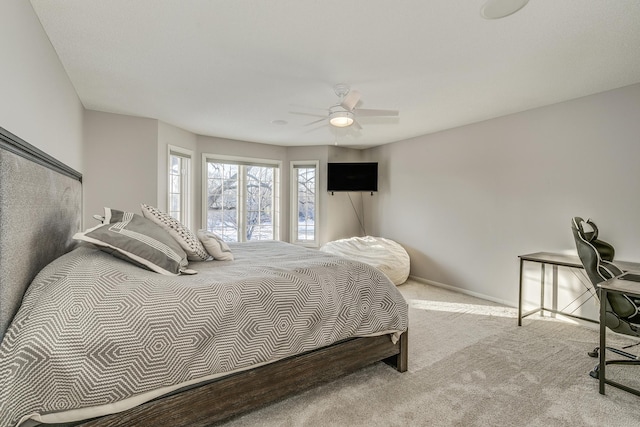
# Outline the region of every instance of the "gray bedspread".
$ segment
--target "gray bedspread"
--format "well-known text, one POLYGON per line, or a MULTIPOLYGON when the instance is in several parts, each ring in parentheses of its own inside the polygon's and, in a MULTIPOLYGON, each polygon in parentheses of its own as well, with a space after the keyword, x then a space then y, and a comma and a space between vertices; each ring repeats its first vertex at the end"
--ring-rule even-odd
POLYGON ((0 426, 14 426, 28 419, 49 422, 65 422, 120 411, 181 387, 328 345, 350 337, 398 333, 407 329, 407 304, 394 285, 379 271, 365 264, 280 242, 256 242, 230 245, 236 261, 191 263, 189 267, 199 271, 198 275, 171 277, 147 271, 90 247, 80 247, 56 260, 41 271, 31 285, 0 347, 0 426))

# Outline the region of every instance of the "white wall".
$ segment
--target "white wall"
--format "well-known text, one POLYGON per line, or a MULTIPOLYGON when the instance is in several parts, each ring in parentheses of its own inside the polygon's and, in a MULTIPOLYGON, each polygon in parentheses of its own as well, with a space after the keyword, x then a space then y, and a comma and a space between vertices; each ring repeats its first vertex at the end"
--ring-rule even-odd
MULTIPOLYGON (((326 164, 324 164, 322 184, 322 193, 325 197, 321 202, 321 210, 326 213, 322 224, 324 230, 321 243, 346 238, 357 236, 371 235, 372 223, 367 212, 366 205, 377 196, 376 192, 372 197, 370 193, 356 192, 336 192, 332 195, 326 192, 326 164)), ((329 153, 327 162, 359 162, 364 161, 365 151, 342 147, 328 146, 329 153)))
POLYGON ((590 217, 600 226, 601 238, 615 245, 617 259, 640 261, 640 198, 637 193, 640 176, 640 84, 371 149, 366 154, 380 162, 380 190, 373 213, 376 234, 396 240, 408 250, 412 260, 411 274, 516 305, 518 293, 518 255, 541 251, 575 251, 570 226, 572 216, 590 217))
MULTIPOLYGON (((289 241, 290 193, 289 162, 293 160, 320 160, 320 226, 319 243, 361 234, 357 218, 346 193, 341 193, 331 196, 326 192, 326 161, 353 161, 361 158, 363 151, 325 146, 307 147, 285 147, 197 135, 157 120, 86 110, 85 115, 84 137, 85 141, 84 210, 85 228, 96 224, 91 215, 102 213, 105 206, 139 213, 139 203, 148 203, 166 212, 167 190, 168 144, 193 151, 192 221, 191 228, 195 230, 202 227, 202 182, 201 173, 202 153, 273 160, 282 162, 281 179, 281 240, 289 241)), ((351 193, 358 215, 362 216, 362 200, 360 194, 351 193)))
POLYGON ((0 105, 0 126, 80 172, 84 171, 82 148, 83 107, 42 27, 29 2, 24 0, 3 0, 0 4, 0 53, 3 59, 0 68, 0 91, 2 98, 0 105))
MULTIPOLYGON (((167 212, 168 158, 168 146, 171 145, 193 151, 192 179, 195 186, 198 182, 195 169, 200 167, 197 155, 197 136, 192 133, 158 120, 87 110, 85 114, 85 162, 87 170, 84 176, 85 205, 85 227, 96 225, 91 215, 103 213, 103 207, 110 207, 140 213, 140 203, 146 203, 167 212)), ((192 212, 196 211, 196 203, 200 193, 194 193, 192 199, 192 212)))
POLYGON ((157 207, 164 212, 168 212, 168 166, 169 168, 168 158, 169 146, 179 147, 190 151, 193 155, 191 169, 191 174, 192 192, 190 202, 191 213, 190 224, 197 224, 195 219, 196 205, 196 200, 199 196, 195 192, 196 181, 199 180, 199 175, 196 175, 196 167, 200 160, 196 158, 197 144, 197 136, 190 132, 163 122, 158 120, 158 127, 157 152, 158 156, 157 173, 157 207))
POLYGON ((140 203, 146 203, 158 207, 158 120, 87 110, 85 114, 84 134, 85 146, 85 155, 84 159, 86 170, 83 177, 84 186, 84 223, 86 229, 97 224, 91 217, 95 214, 103 214, 103 207, 107 207, 140 213, 140 203))

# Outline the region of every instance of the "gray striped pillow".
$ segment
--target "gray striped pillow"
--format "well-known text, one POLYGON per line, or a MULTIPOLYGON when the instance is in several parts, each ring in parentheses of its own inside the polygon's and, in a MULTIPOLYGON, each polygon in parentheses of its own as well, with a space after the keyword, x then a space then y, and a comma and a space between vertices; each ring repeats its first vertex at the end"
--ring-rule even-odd
POLYGON ((185 268, 188 263, 186 254, 179 244, 166 232, 160 227, 139 215, 123 211, 121 221, 102 224, 74 235, 74 239, 94 244, 104 251, 148 269, 166 275, 177 275, 182 272, 188 272, 185 268))

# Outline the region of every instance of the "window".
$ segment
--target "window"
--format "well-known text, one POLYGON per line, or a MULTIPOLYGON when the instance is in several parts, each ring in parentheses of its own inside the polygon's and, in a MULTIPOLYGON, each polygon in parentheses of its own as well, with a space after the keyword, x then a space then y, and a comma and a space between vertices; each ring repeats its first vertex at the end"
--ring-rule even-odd
POLYGON ((206 229, 221 235, 225 241, 279 240, 279 162, 264 160, 209 156, 204 155, 206 198, 203 203, 206 229))
POLYGON ((188 227, 190 222, 190 176, 191 152, 175 147, 169 146, 169 164, 168 187, 168 202, 167 213, 188 227))
POLYGON ((317 222, 318 194, 317 190, 318 176, 317 178, 318 165, 318 161, 295 161, 291 163, 291 184, 292 188, 291 203, 291 242, 313 246, 317 245, 317 222))

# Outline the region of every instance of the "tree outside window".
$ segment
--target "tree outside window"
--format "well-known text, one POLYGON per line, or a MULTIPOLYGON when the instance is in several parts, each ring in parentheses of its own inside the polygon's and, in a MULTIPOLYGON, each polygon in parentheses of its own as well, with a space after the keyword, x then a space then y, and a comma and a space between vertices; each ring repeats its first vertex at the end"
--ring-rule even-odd
POLYGON ((318 161, 312 161, 308 162, 297 161, 292 163, 291 168, 292 194, 291 203, 292 207, 291 220, 292 224, 291 231, 292 235, 291 242, 314 246, 317 241, 317 206, 318 208, 317 198, 318 194, 317 189, 318 178, 317 180, 318 161))
POLYGON ((206 228, 222 236, 226 241, 274 240, 278 238, 278 193, 279 171, 278 165, 253 164, 244 161, 243 163, 211 158, 206 160, 206 167, 207 173, 206 228))

